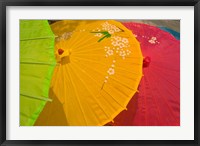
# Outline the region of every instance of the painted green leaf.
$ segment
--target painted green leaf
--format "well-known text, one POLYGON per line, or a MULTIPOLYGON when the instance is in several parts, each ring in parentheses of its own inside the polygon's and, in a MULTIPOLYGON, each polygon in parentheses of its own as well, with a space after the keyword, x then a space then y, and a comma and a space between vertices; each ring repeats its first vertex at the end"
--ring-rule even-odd
POLYGON ((90 32, 93 33, 99 33, 103 34, 103 37, 98 40, 98 42, 101 42, 103 39, 111 37, 111 35, 108 31, 104 31, 102 32, 90 32))

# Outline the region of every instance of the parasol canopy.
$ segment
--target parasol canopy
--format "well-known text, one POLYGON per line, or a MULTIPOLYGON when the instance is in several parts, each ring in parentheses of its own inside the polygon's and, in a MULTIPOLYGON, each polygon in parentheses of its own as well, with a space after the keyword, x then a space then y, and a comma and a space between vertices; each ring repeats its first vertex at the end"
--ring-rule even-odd
POLYGON ((131 101, 128 106, 128 110, 121 113, 115 118, 115 125, 119 125, 150 126, 180 126, 180 41, 178 40, 169 33, 158 28, 154 26, 131 22, 127 23, 123 23, 127 28, 131 30, 136 37, 140 43, 142 52, 144 56, 143 67, 143 71, 144 75, 141 81, 139 88, 139 93, 135 95, 131 101))
POLYGON ((48 95, 50 84, 51 79, 53 71, 56 61, 54 55, 54 35, 49 26, 48 21, 44 20, 20 20, 20 126, 29 126, 34 125, 35 122, 43 108, 46 102, 51 100, 48 95))
POLYGON ((137 91, 138 85, 142 76, 142 65, 143 57, 140 49, 140 45, 131 32, 119 22, 110 20, 106 21, 98 21, 91 23, 78 26, 73 32, 70 38, 64 40, 62 39, 56 42, 55 47, 55 53, 56 59, 59 64, 55 68, 51 84, 52 94, 54 94, 63 107, 68 125, 74 126, 89 125, 103 125, 111 121, 123 110, 125 110, 128 103, 132 97, 137 91))

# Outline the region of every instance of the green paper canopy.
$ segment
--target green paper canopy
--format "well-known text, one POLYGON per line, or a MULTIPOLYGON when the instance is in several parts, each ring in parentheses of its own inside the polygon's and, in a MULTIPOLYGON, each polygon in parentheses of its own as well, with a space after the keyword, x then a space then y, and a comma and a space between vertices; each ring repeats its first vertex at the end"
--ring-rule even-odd
POLYGON ((56 63, 54 55, 54 35, 49 25, 47 20, 20 20, 20 126, 30 126, 34 124, 40 113, 43 109, 46 103, 51 100, 48 96, 51 79, 54 67, 55 67, 56 63))

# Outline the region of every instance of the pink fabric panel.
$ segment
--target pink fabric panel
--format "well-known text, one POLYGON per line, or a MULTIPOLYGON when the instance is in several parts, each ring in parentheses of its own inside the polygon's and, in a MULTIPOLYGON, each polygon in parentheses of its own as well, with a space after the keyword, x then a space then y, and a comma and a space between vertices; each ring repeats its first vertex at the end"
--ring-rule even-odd
POLYGON ((124 126, 128 125, 137 126, 176 126, 180 125, 180 41, 174 38, 171 34, 160 29, 156 27, 144 24, 135 23, 131 22, 132 23, 123 23, 127 28, 131 30, 138 40, 140 42, 143 55, 145 59, 144 62, 143 73, 144 75, 141 81, 139 88, 139 93, 135 95, 128 105, 128 110, 121 113, 113 120, 115 121, 114 125, 120 125, 124 126))

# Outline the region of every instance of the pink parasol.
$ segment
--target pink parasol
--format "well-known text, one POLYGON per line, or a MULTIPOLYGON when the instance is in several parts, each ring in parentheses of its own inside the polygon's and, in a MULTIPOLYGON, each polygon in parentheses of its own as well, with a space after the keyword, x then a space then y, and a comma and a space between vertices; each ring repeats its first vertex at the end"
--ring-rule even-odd
POLYGON ((129 125, 136 126, 176 126, 180 125, 180 41, 175 39, 171 34, 160 29, 156 27, 144 24, 129 22, 127 23, 123 23, 127 28, 131 30, 138 40, 140 42, 142 51, 144 57, 143 66, 143 73, 144 75, 141 81, 139 88, 139 93, 134 96, 127 107, 129 109, 120 113, 114 120, 115 121, 114 125, 120 125, 125 126, 129 125))

